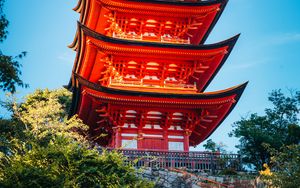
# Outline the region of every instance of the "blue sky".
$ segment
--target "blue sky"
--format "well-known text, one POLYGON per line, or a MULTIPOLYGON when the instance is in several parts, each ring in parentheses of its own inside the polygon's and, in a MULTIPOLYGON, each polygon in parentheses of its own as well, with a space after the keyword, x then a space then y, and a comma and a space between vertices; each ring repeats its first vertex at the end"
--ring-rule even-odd
MULTIPOLYGON (((215 43, 229 38, 241 32, 240 38, 230 56, 206 91, 212 91, 224 89, 244 82, 249 80, 249 85, 236 108, 211 137, 215 142, 222 142, 228 146, 227 150, 235 150, 234 145, 238 143, 237 139, 228 137, 233 122, 250 113, 256 112, 263 113, 264 108, 271 106, 267 99, 268 93, 274 89, 282 89, 287 92, 287 88, 300 90, 300 0, 274 1, 268 0, 264 1, 258 0, 229 0, 227 7, 206 43, 215 43)), ((7 0, 4 10, 10 22, 8 39, 0 45, 0 49, 6 54, 15 55, 22 51, 28 51, 28 56, 22 60, 23 68, 22 79, 31 85, 29 89, 18 89, 18 96, 22 97, 38 88, 47 88, 54 89, 68 83, 76 53, 66 47, 73 41, 76 31, 76 22, 80 16, 71 9, 77 4, 77 0, 7 0)), ((1 114, 7 114, 2 109, 1 114)))

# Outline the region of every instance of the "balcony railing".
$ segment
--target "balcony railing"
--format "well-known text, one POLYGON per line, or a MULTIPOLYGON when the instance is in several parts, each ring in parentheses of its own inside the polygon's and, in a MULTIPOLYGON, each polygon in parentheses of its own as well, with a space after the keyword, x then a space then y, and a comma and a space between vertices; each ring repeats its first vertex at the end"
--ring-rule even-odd
POLYGON ((134 33, 119 34, 114 32, 113 31, 113 36, 114 38, 125 39, 140 41, 160 42, 165 43, 169 43, 186 44, 190 44, 190 39, 185 39, 173 36, 167 35, 159 36, 154 33, 140 34, 139 35, 134 33))
POLYGON ((229 168, 238 171, 242 170, 240 165, 242 164, 240 155, 234 154, 222 154, 218 152, 183 152, 161 151, 151 151, 131 150, 119 149, 118 151, 122 153, 123 155, 127 157, 127 162, 131 162, 135 161, 134 165, 138 168, 142 167, 159 168, 184 168, 192 170, 206 170, 213 171, 227 169, 229 168))
POLYGON ((169 83, 165 81, 162 85, 160 82, 160 80, 142 80, 144 79, 134 81, 124 80, 121 81, 113 79, 110 79, 109 82, 109 86, 112 87, 132 87, 153 89, 157 88, 162 89, 162 88, 166 90, 182 90, 186 91, 195 92, 197 91, 197 87, 196 83, 194 84, 173 83, 169 83))

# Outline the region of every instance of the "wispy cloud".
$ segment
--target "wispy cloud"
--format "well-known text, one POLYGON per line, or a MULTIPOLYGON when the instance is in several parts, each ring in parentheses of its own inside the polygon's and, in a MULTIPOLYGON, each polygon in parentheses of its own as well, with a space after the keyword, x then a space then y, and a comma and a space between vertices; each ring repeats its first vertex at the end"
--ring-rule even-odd
POLYGON ((252 61, 246 62, 240 62, 240 64, 236 65, 237 64, 229 66, 228 66, 227 70, 239 70, 248 69, 258 66, 262 66, 260 65, 265 64, 271 61, 271 59, 267 58, 263 58, 261 59, 257 59, 252 61))
POLYGON ((270 43, 273 44, 284 44, 294 42, 300 42, 300 33, 285 33, 277 35, 271 37, 269 40, 270 43))
POLYGON ((69 52, 65 52, 65 53, 59 55, 57 58, 58 59, 66 63, 73 63, 75 57, 73 56, 75 55, 69 52))

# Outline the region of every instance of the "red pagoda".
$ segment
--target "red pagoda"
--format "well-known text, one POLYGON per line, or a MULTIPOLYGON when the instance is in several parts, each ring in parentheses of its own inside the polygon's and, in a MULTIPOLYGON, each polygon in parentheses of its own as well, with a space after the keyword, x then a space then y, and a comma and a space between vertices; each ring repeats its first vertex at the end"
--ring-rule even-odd
POLYGON ((77 52, 69 87, 73 92, 71 115, 77 114, 90 128, 89 135, 100 145, 106 147, 139 150, 174 151, 189 151, 189 147, 198 145, 214 132, 235 106, 247 84, 241 85, 217 92, 203 92, 225 62, 238 38, 238 35, 227 40, 214 44, 203 44, 227 4, 227 0, 84 0, 80 0, 75 10, 81 14, 76 37, 71 47, 77 52))

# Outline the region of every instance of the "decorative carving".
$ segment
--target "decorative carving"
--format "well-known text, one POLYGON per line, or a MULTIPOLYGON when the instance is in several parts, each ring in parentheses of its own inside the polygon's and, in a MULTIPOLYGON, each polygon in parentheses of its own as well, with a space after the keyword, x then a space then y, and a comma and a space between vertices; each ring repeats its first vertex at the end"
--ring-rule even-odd
POLYGON ((122 81, 123 79, 123 78, 116 69, 113 65, 112 59, 106 56, 99 61, 104 62, 105 71, 101 72, 101 76, 99 80, 100 84, 103 85, 110 85, 112 79, 116 80, 117 81, 122 81))
POLYGON ((116 34, 121 37, 124 37, 126 32, 122 31, 122 29, 117 22, 116 17, 115 18, 114 14, 110 13, 103 16, 107 18, 107 22, 110 23, 109 27, 108 27, 104 29, 107 33, 105 34, 108 36, 112 36, 116 34))

